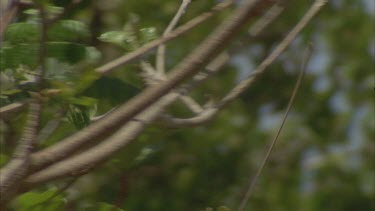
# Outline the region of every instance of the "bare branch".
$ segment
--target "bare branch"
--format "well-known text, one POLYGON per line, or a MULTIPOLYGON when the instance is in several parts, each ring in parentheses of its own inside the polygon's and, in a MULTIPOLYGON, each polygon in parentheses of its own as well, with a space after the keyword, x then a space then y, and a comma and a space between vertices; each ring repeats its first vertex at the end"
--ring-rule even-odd
POLYGON ((264 168, 277 141, 280 135, 287 118, 288 115, 292 106, 297 93, 301 84, 306 68, 308 62, 311 56, 312 50, 312 44, 311 46, 310 44, 305 53, 299 75, 296 83, 294 88, 286 110, 280 126, 274 138, 271 142, 271 143, 261 164, 257 171, 255 176, 252 180, 241 202, 238 210, 241 211, 244 209, 251 195, 252 194, 258 178, 260 177, 261 173, 264 168))
POLYGON ((260 32, 278 17, 284 9, 283 4, 282 6, 280 2, 277 2, 263 15, 261 19, 254 23, 249 30, 249 34, 253 37, 257 36, 260 32))
POLYGON ((302 18, 296 25, 288 34, 265 60, 253 71, 249 77, 241 82, 228 93, 220 102, 219 106, 223 106, 227 104, 235 99, 242 93, 252 84, 255 79, 255 77, 265 71, 268 66, 273 63, 276 58, 285 50, 300 32, 318 12, 321 8, 326 2, 326 0, 315 0, 314 4, 310 8, 302 18))
MULTIPOLYGON (((186 9, 189 4, 190 4, 191 0, 182 0, 182 2, 177 12, 170 23, 169 24, 163 34, 163 36, 165 36, 169 34, 177 24, 179 20, 185 12, 186 9)), ((157 50, 156 59, 156 69, 160 75, 165 73, 165 54, 166 48, 165 44, 160 44, 157 50)))

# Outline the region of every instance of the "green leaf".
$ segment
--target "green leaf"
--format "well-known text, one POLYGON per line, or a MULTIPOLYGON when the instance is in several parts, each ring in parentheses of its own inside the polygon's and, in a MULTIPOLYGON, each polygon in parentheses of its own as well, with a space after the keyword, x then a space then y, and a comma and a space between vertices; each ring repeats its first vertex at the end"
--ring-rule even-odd
POLYGON ((128 33, 123 31, 110 31, 100 35, 100 37, 98 39, 104 42, 108 42, 109 43, 114 44, 123 48, 128 51, 133 50, 135 41, 136 41, 136 37, 132 33, 128 33))
POLYGON ((48 53, 48 57, 54 57, 60 60, 60 61, 64 61, 73 64, 85 59, 86 55, 86 49, 84 45, 74 43, 66 42, 49 42, 47 43, 48 53))
POLYGON ((35 68, 37 65, 38 61, 39 45, 37 44, 27 44, 22 43, 13 45, 9 46, 6 46, 0 49, 0 64, 1 70, 4 70, 8 68, 16 68, 20 65, 26 65, 30 67, 31 68, 35 68))
POLYGON ((53 195, 57 192, 54 188, 53 190, 49 190, 42 193, 34 192, 28 192, 24 194, 17 198, 14 204, 15 204, 16 210, 21 211, 51 211, 64 210, 64 204, 63 197, 59 195, 55 196, 53 195))
POLYGON ((22 92, 22 90, 18 89, 11 89, 9 90, 1 90, 1 94, 4 95, 11 95, 16 94, 22 92))
MULTIPOLYGON (((25 44, 16 44, 4 47, 0 49, 0 68, 3 70, 10 68, 10 69, 19 67, 19 65, 24 65, 28 66, 32 69, 36 68, 38 64, 39 60, 39 44, 35 43, 25 44)), ((52 57, 56 58, 60 61, 65 62, 72 64, 79 62, 87 57, 86 47, 80 44, 73 43, 69 42, 47 42, 47 52, 48 57, 52 57)))
POLYGON ((40 40, 39 25, 35 23, 31 23, 22 22, 18 23, 10 24, 7 28, 4 35, 5 41, 10 41, 8 42, 16 44, 25 43, 32 43, 37 42, 40 40))
POLYGON ((156 28, 154 27, 148 27, 140 29, 140 42, 143 44, 147 43, 157 38, 158 37, 156 32, 156 28))
POLYGON ((52 25, 51 27, 48 31, 48 40, 59 41, 75 41, 79 39, 83 39, 88 38, 90 33, 89 32, 87 25, 86 26, 83 22, 72 20, 62 20, 52 25))
POLYGON ((88 108, 87 108, 83 106, 74 105, 70 105, 69 108, 67 115, 68 119, 69 122, 73 124, 76 128, 77 129, 81 129, 85 127, 90 123, 90 119, 89 112, 88 108))

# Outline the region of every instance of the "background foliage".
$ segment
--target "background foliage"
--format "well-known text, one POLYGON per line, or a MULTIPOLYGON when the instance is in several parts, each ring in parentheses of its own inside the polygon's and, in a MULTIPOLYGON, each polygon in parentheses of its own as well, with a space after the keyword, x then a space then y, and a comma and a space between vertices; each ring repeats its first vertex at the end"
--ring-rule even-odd
MULTIPOLYGON (((341 210, 375 210, 374 199, 374 115, 374 62, 375 58, 374 21, 374 3, 370 1, 331 0, 321 13, 303 32, 293 44, 242 97, 219 114, 212 122, 195 128, 167 129, 154 125, 148 128, 135 142, 91 173, 80 178, 63 193, 46 202, 66 181, 48 184, 36 190, 24 194, 12 203, 13 210, 134 210, 203 210, 209 206, 236 209, 248 183, 249 177, 254 175, 269 142, 278 127, 293 87, 304 50, 309 42, 313 42, 315 50, 308 72, 279 142, 259 181, 255 193, 248 206, 247 210, 304 210, 308 211, 341 210)), ((44 125, 60 111, 69 111, 58 129, 51 137, 41 143, 43 147, 50 145, 88 124, 92 116, 102 114, 133 96, 143 87, 138 76, 139 68, 137 64, 126 65, 108 76, 99 79, 91 71, 95 66, 130 51, 155 38, 160 36, 177 9, 180 1, 124 1, 117 0, 99 1, 84 0, 73 9, 69 10, 64 19, 53 24, 48 31, 47 83, 50 88, 62 89, 62 93, 49 99, 42 120, 44 125)), ((8 26, 0 49, 1 85, 0 106, 27 98, 33 89, 33 82, 38 62, 39 22, 37 9, 28 8, 19 12, 16 22, 8 26)), ((194 91, 193 95, 203 103, 206 95, 218 98, 249 73, 269 52, 306 11, 308 4, 304 1, 290 0, 281 16, 256 39, 249 38, 245 29, 242 34, 228 49, 232 57, 222 72, 194 91)), ((196 29, 168 44, 167 67, 173 67, 219 23, 227 16, 227 10, 196 29)), ((22 128, 26 113, 20 113, 14 119, 1 122, 1 164, 7 161, 22 128)), ((192 1, 182 22, 186 21, 209 9, 216 1, 192 1)), ((69 4, 69 0, 59 1, 48 1, 47 14, 51 16, 60 13, 63 7, 69 4)), ((177 104, 170 108, 170 112, 189 117, 190 113, 177 104)), ((155 53, 151 53, 143 58, 153 64, 155 53)))

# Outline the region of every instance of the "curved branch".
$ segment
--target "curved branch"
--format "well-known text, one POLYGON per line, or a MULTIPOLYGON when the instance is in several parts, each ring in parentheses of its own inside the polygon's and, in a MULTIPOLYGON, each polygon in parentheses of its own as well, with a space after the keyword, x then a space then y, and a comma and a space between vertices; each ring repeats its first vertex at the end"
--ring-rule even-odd
POLYGON ((260 166, 259 167, 246 192, 241 202, 238 210, 241 211, 244 209, 255 187, 256 183, 262 172, 267 162, 268 161, 272 151, 277 142, 287 118, 292 106, 297 93, 301 84, 306 68, 307 64, 309 61, 311 56, 312 50, 312 45, 309 45, 306 51, 303 59, 301 68, 295 86, 294 86, 292 94, 290 98, 280 126, 275 136, 271 142, 270 146, 269 146, 260 166))

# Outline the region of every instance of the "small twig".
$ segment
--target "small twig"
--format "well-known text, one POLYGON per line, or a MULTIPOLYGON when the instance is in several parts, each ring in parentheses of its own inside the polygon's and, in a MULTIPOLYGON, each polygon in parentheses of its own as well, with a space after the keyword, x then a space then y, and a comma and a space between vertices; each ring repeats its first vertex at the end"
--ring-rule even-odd
POLYGON ((257 22, 255 22, 249 30, 249 34, 253 37, 257 36, 260 32, 278 17, 284 9, 284 6, 279 2, 277 2, 268 10, 267 11, 257 22))
POLYGON ((263 158, 262 162, 250 184, 241 202, 238 210, 241 211, 244 209, 251 195, 252 194, 257 181, 261 174, 267 162, 274 147, 277 142, 287 118, 294 101, 296 95, 298 91, 302 81, 306 68, 308 62, 311 56, 312 50, 312 45, 310 44, 307 49, 305 53, 300 71, 297 81, 294 88, 286 110, 280 126, 266 153, 265 157, 263 158))
POLYGON ((228 0, 214 6, 210 11, 204 13, 193 19, 189 21, 185 24, 172 31, 172 32, 165 36, 150 42, 130 53, 120 57, 112 61, 97 68, 95 71, 99 73, 104 75, 110 73, 114 69, 118 67, 134 60, 160 45, 176 38, 202 23, 207 20, 218 12, 230 6, 233 2, 233 0, 228 0))
MULTIPOLYGON (((163 34, 163 36, 165 36, 169 34, 173 30, 184 13, 189 4, 190 4, 191 0, 182 0, 182 2, 177 12, 170 23, 169 24, 163 34)), ((164 75, 165 71, 165 54, 166 48, 165 44, 160 44, 157 50, 156 59, 156 69, 159 74, 164 75)))

